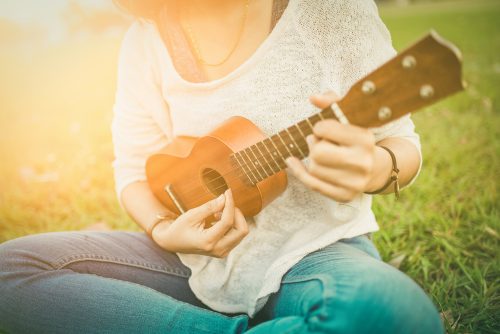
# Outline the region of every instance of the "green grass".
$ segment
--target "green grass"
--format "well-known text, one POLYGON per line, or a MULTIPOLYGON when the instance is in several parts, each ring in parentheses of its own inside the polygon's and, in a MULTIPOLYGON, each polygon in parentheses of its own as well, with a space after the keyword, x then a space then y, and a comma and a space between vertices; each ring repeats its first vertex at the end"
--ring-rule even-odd
MULTIPOLYGON (((470 86, 466 92, 438 104, 413 117, 422 140, 424 155, 424 168, 417 182, 397 202, 391 197, 377 197, 374 207, 382 228, 374 238, 385 260, 403 260, 399 268, 419 282, 445 315, 447 330, 451 333, 492 333, 500 331, 500 262, 499 258, 500 222, 498 193, 500 168, 500 118, 499 114, 500 88, 500 1, 470 1, 450 4, 424 5, 408 8, 382 7, 381 13, 392 34, 396 48, 401 49, 432 28, 458 45, 463 51, 465 77, 470 86)), ((109 132, 119 39, 101 37, 90 40, 77 41, 60 46, 38 47, 30 53, 0 47, 0 184, 0 242, 31 233, 79 229, 102 220, 117 229, 134 229, 134 225, 119 208, 115 197, 111 170, 112 146, 109 132)))
POLYGON ((375 202, 375 210, 382 228, 375 236, 375 240, 385 260, 389 260, 400 255, 406 256, 400 268, 421 284, 448 318, 447 325, 448 332, 469 333, 500 332, 500 287, 499 232, 500 222, 498 193, 500 172, 500 90, 500 58, 497 53, 500 48, 500 2, 484 2, 480 4, 462 3, 444 6, 423 5, 410 10, 382 7, 381 13, 392 34, 396 47, 401 48, 430 28, 434 28, 441 34, 456 43, 463 52, 464 72, 468 87, 466 92, 445 101, 414 117, 423 144, 424 166, 417 183, 403 193, 402 199, 396 203, 391 197, 378 198, 375 202))

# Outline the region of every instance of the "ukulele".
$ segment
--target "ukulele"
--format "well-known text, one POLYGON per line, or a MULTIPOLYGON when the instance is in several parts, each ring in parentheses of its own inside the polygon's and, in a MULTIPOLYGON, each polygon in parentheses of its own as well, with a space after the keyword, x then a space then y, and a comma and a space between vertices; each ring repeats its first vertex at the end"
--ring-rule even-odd
POLYGON ((267 136, 249 120, 240 116, 231 117, 203 137, 178 136, 160 152, 149 157, 146 163, 146 174, 151 190, 167 209, 178 214, 207 202, 231 188, 235 203, 245 216, 254 216, 286 189, 287 181, 285 159, 292 156, 304 159, 309 153, 305 137, 313 133, 313 126, 321 120, 334 119, 344 124, 348 123, 363 127, 378 127, 431 104, 465 88, 461 76, 461 54, 455 46, 432 31, 428 35, 353 85, 343 98, 329 107, 271 136, 267 136))

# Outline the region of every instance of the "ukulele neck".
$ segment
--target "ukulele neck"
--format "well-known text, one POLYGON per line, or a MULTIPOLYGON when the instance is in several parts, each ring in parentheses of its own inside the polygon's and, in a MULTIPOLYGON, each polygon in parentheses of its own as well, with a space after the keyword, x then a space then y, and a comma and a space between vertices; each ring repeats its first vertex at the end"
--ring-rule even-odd
POLYGON ((309 149, 306 141, 306 137, 312 134, 314 125, 321 120, 332 119, 337 119, 332 109, 329 107, 269 137, 233 154, 232 158, 235 164, 242 169, 245 174, 252 184, 256 184, 261 181, 279 172, 287 167, 285 160, 289 157, 296 157, 302 160, 309 155, 309 149))

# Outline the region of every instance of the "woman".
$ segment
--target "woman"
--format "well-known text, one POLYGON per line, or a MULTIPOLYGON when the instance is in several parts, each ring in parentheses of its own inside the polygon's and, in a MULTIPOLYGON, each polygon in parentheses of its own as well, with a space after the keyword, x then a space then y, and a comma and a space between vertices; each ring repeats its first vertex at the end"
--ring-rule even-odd
POLYGON ((313 94, 331 90, 343 95, 354 82, 396 54, 372 0, 327 1, 293 0, 221 0, 157 1, 116 1, 139 18, 127 32, 121 48, 117 94, 112 127, 116 158, 114 164, 117 194, 123 207, 146 233, 105 232, 64 232, 25 237, 5 243, 1 248, 1 328, 14 332, 81 332, 258 333, 439 333, 444 331, 436 309, 415 282, 383 262, 368 235, 378 229, 371 207, 371 193, 389 193, 395 190, 392 176, 399 167, 399 185, 406 186, 417 176, 421 161, 419 139, 408 116, 385 126, 369 130, 328 120, 316 123, 308 142, 311 154, 305 165, 295 158, 287 158, 289 181, 287 190, 255 217, 246 217, 235 207, 231 191, 179 216, 173 215, 154 197, 145 180, 144 164, 148 156, 165 146, 175 135, 202 136, 234 113, 248 118, 270 135, 337 101, 335 93, 313 94), (204 218, 217 217, 214 226, 204 229, 204 218))

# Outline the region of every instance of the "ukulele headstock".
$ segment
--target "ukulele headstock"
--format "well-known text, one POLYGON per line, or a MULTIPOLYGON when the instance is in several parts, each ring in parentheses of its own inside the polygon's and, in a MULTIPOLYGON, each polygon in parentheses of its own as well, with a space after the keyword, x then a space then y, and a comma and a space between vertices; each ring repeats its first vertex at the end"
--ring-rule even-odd
POLYGON ((428 35, 353 85, 344 98, 338 104, 351 123, 365 127, 377 127, 394 120, 406 114, 431 104, 445 97, 464 89, 464 84, 462 80, 461 57, 460 51, 452 44, 441 37, 436 32, 432 31, 428 35))

